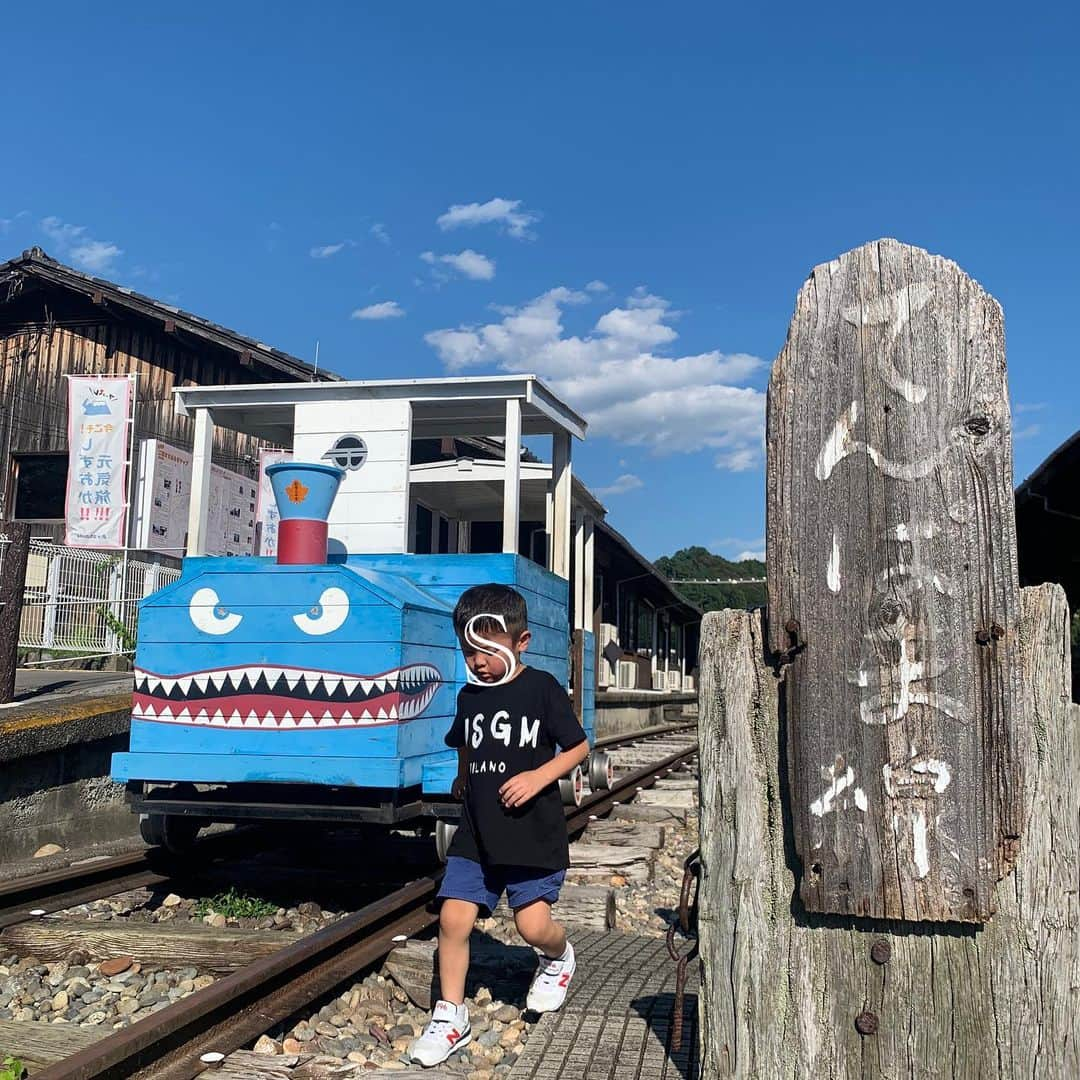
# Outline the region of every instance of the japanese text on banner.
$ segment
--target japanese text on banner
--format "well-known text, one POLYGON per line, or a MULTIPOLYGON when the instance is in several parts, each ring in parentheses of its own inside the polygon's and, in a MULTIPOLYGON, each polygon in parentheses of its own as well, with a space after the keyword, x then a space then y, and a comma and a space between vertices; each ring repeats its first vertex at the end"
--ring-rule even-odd
POLYGON ((128 425, 131 403, 131 380, 126 377, 70 377, 69 382, 69 454, 65 512, 65 544, 76 547, 123 548, 125 543, 128 425))
POLYGON ((260 527, 259 547, 256 554, 263 556, 276 556, 278 535, 279 515, 269 479, 266 473, 267 466, 280 462, 292 460, 293 455, 291 451, 285 450, 261 449, 259 456, 259 480, 256 519, 260 527))

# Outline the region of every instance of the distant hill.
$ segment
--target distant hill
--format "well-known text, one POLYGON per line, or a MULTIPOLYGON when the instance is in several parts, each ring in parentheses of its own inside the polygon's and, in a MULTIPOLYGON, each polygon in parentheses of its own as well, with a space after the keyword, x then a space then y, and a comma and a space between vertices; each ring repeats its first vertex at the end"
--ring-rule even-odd
MULTIPOLYGON (((671 579, 702 579, 759 578, 765 576, 765 564, 757 560, 730 561, 699 546, 679 550, 675 554, 657 559, 654 566, 671 579)), ((766 588, 764 584, 748 585, 680 585, 676 587, 689 599, 706 611, 720 610, 726 608, 743 608, 763 606, 766 602, 766 588)))

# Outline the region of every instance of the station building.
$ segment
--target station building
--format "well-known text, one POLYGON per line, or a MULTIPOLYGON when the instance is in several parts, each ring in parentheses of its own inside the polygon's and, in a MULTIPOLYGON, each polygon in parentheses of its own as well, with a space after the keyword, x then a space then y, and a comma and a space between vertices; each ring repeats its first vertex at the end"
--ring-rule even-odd
POLYGON ((1080 431, 1058 446, 1016 489, 1016 523, 1020 585, 1032 586, 1047 582, 1058 582, 1065 590, 1072 618, 1073 701, 1080 700, 1080 485, 1076 482, 1080 472, 1080 431))
MULTIPOLYGON (((0 516, 30 523, 34 539, 28 573, 23 646, 40 654, 61 642, 43 638, 63 625, 80 623, 81 643, 98 639, 78 621, 94 618, 92 574, 55 569, 89 556, 63 549, 63 518, 67 471, 67 374, 137 375, 134 444, 153 440, 189 453, 195 436, 191 420, 174 409, 173 391, 184 387, 338 381, 339 376, 223 326, 62 264, 35 247, 0 266, 0 516), (73 606, 64 619, 64 583, 73 606)), ((580 526, 571 540, 575 559, 585 541, 593 547, 592 623, 597 629, 598 734, 624 726, 629 712, 638 724, 672 718, 694 702, 699 612, 607 520, 606 508, 574 477, 571 493, 576 522, 589 524, 588 538, 580 526)), ((489 433, 433 439, 415 431, 410 444, 408 550, 416 553, 501 551, 505 441, 489 433)), ((520 449, 520 553, 543 564, 549 553, 553 466, 520 449)), ((135 573, 119 584, 123 600, 134 600, 175 573, 187 539, 177 535, 164 550, 142 551, 133 531, 127 543, 135 573)), ((213 464, 256 482, 264 441, 221 427, 213 432, 213 464)))

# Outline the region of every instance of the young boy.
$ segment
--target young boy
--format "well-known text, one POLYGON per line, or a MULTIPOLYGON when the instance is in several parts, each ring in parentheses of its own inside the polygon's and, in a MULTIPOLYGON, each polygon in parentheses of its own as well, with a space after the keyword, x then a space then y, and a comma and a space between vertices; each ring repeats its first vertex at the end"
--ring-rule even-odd
POLYGON ((558 782, 588 756, 588 743, 563 687, 550 675, 520 662, 530 640, 525 599, 509 586, 491 584, 471 588, 462 595, 452 615, 471 680, 459 693, 456 716, 445 742, 458 750, 458 772, 452 792, 464 801, 461 822, 451 842, 442 886, 438 954, 442 999, 435 1004, 431 1021, 409 1050, 413 1062, 434 1067, 472 1040, 469 1019, 464 1003, 470 934, 481 911, 489 915, 505 890, 519 934, 541 954, 525 1007, 538 1013, 556 1010, 563 1004, 575 967, 574 953, 563 928, 550 916, 569 863, 567 831, 558 782))

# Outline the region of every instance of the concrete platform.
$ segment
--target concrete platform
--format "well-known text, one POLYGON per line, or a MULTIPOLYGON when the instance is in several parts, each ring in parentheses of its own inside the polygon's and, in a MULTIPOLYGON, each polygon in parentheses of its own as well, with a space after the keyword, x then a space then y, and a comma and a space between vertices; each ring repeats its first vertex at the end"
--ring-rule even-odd
POLYGON ((137 820, 124 802, 122 787, 108 780, 111 754, 127 749, 132 683, 130 673, 47 670, 33 667, 17 672, 16 701, 0 708, 0 861, 8 862, 28 858, 42 845, 54 843, 65 849, 124 839, 137 834, 137 820))
POLYGON ((573 938, 579 967, 563 1010, 544 1016, 531 1033, 526 1047, 509 1074, 509 1080, 699 1080, 697 1016, 697 963, 690 965, 685 998, 682 1047, 677 1053, 671 1050, 671 1026, 676 972, 663 940, 617 932, 593 932, 573 938))
POLYGON ((597 692, 595 699, 595 729, 598 738, 635 733, 645 728, 682 722, 697 718, 698 696, 696 692, 670 691, 622 690, 608 688, 597 692))
POLYGON ((132 680, 130 673, 70 671, 49 671, 34 668, 18 670, 16 678, 16 700, 0 706, 0 763, 84 741, 127 732, 129 727, 132 680))

